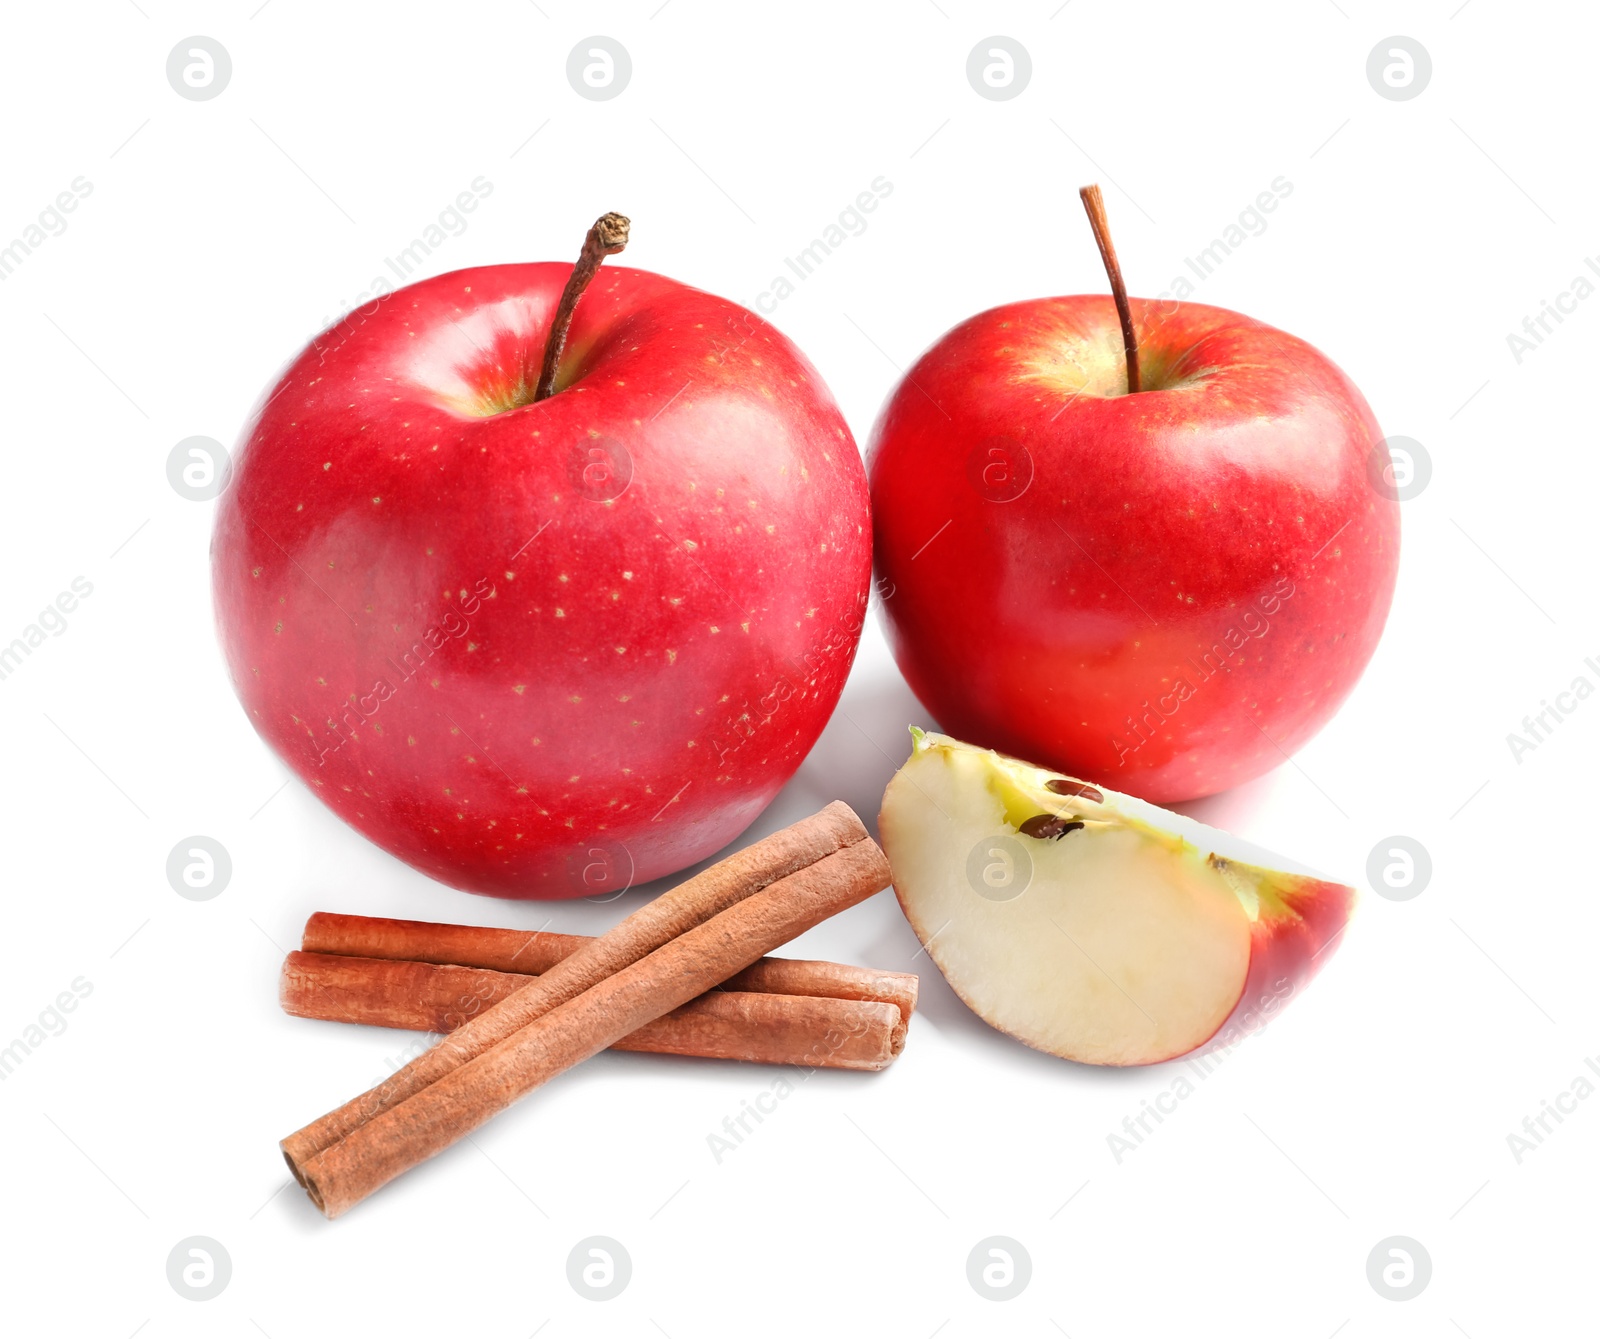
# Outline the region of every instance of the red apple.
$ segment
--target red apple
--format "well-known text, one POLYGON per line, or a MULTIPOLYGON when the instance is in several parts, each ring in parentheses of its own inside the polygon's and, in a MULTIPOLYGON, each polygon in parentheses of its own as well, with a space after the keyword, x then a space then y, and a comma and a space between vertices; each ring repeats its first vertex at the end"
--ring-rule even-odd
POLYGON ((1171 1059, 1204 1047, 1227 1050, 1268 1021, 1302 990, 1328 959, 1355 905, 1354 889, 1306 874, 1279 870, 1232 837, 1129 796, 951 739, 914 730, 913 756, 889 782, 878 822, 901 909, 955 992, 986 1022, 1037 1049, 1090 1064, 1142 1065, 1171 1059))
POLYGON ((1113 297, 1073 296, 1013 302, 968 319, 943 337, 904 375, 875 424, 868 453, 878 567, 891 646, 910 687, 945 730, 1163 803, 1200 797, 1245 782, 1282 762, 1325 724, 1351 690, 1373 652, 1389 609, 1399 556, 1399 517, 1377 423, 1361 394, 1330 360, 1302 340, 1239 314, 1195 303, 1129 300, 1142 388, 1130 395, 1125 344, 1113 297))
POLYGON ((726 845, 761 812, 805 757, 834 707, 854 656, 870 584, 870 530, 865 478, 850 430, 814 368, 782 334, 738 305, 646 271, 607 266, 580 300, 547 398, 534 397, 551 321, 573 265, 499 265, 444 274, 379 298, 315 338, 265 396, 245 432, 213 538, 214 601, 228 666, 252 725, 338 816, 403 861, 456 887, 508 897, 564 897, 609 892, 679 870, 726 845))

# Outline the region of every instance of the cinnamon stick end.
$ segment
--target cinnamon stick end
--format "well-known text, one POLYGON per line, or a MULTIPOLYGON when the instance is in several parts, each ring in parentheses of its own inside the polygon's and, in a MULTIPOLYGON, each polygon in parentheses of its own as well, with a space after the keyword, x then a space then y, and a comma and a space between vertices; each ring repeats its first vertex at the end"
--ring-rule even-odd
POLYGON ((280 1150, 291 1174, 295 1180, 302 1188, 306 1187, 306 1180, 302 1172, 300 1164, 290 1146, 293 1140, 293 1136, 280 1142, 280 1150))

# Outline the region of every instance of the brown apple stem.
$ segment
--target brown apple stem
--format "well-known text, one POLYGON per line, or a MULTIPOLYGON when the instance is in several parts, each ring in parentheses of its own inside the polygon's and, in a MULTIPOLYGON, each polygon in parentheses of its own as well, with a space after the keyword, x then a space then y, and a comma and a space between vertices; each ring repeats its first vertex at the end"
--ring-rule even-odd
POLYGON ((1102 193, 1097 183, 1081 188, 1079 194, 1088 215, 1112 290, 1122 330, 1126 360, 1129 394, 1138 393, 1141 387, 1137 340, 1125 284, 1110 233, 1102 193))
POLYGON ((582 249, 562 293, 547 338, 542 364, 533 399, 534 404, 553 394, 559 362, 579 299, 600 268, 605 257, 623 251, 629 239, 629 219, 615 212, 608 212, 596 221, 586 235, 582 249))

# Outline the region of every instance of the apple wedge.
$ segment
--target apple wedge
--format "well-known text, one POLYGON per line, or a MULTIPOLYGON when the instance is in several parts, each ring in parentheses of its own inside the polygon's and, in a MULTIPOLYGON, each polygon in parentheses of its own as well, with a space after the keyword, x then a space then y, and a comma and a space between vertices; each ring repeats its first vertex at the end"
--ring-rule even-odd
POLYGON ((1158 1063, 1207 1045, 1230 1046, 1271 1017, 1314 976, 1352 912, 1355 889, 1303 874, 1274 870, 1241 857, 1244 843, 1192 820, 1131 797, 946 737, 913 729, 913 755, 888 783, 878 827, 901 907, 922 944, 958 995, 986 1022, 1032 1047, 1079 1062, 1118 1066, 1158 1063))

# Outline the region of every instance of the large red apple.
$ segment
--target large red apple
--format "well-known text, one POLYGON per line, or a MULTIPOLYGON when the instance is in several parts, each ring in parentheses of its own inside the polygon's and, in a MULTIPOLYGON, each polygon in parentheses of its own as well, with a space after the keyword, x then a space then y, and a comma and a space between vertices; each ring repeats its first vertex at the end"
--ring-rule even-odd
POLYGON ((256 730, 338 816, 399 858, 453 886, 509 897, 561 897, 609 892, 676 871, 724 846, 760 813, 804 758, 833 709, 854 657, 870 581, 870 528, 864 472, 846 423, 812 365, 782 334, 736 304, 641 270, 605 267, 579 302, 549 396, 534 400, 547 334, 573 265, 521 263, 448 273, 375 300, 315 339, 269 392, 246 429, 213 537, 215 603, 225 654, 239 695, 256 730))
POLYGON ((902 672, 925 707, 953 734, 1163 803, 1191 799, 1237 785, 1277 765, 1327 723, 1369 661, 1389 609, 1399 555, 1399 515, 1376 420, 1359 391, 1332 362, 1302 340, 1239 314, 1195 303, 1129 300, 1142 388, 1130 395, 1127 352, 1113 297, 1077 296, 1018 301, 977 315, 946 334, 911 368, 885 405, 868 446, 877 557, 890 640, 902 672))

